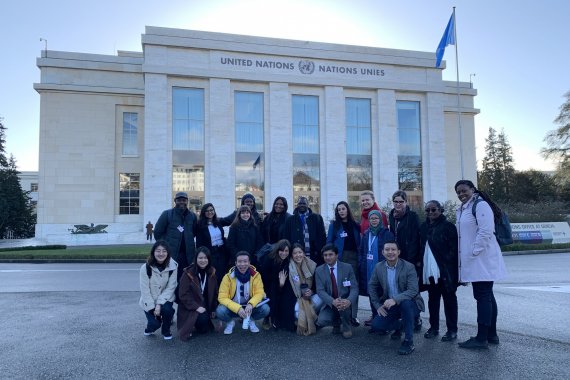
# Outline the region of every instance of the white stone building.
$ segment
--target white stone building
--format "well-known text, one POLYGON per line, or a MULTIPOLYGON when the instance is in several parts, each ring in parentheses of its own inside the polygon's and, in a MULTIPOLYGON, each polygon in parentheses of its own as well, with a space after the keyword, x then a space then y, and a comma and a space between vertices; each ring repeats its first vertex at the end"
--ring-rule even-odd
POLYGON ((435 69, 435 53, 364 47, 150 27, 142 37, 142 53, 120 52, 115 56, 53 51, 43 52, 36 62, 41 71, 41 82, 34 85, 41 98, 38 220, 36 237, 51 243, 84 244, 144 242, 144 224, 156 221, 161 211, 172 206, 173 192, 184 190, 190 194, 192 207, 198 208, 205 202, 213 202, 220 216, 230 213, 246 190, 257 196, 258 207, 270 211, 275 196, 286 196, 291 212, 297 195, 309 195, 311 206, 327 220, 333 217, 333 205, 343 199, 355 204, 359 191, 372 188, 380 205, 386 204, 395 189, 407 190, 414 205, 430 199, 455 199, 452 186, 461 176, 461 156, 466 178, 476 179, 474 116, 479 112, 472 104, 477 91, 465 83, 459 83, 462 133, 462 150, 458 122, 456 83, 443 81, 441 69, 435 69), (107 224, 106 234, 84 235, 70 234, 74 224, 107 224))

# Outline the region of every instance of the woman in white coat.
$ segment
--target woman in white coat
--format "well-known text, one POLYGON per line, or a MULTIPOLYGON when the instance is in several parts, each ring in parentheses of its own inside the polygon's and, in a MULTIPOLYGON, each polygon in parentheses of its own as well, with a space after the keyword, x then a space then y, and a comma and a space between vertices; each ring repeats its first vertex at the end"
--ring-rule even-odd
POLYGON ((457 209, 457 225, 459 245, 459 278, 461 282, 472 282, 473 295, 477 303, 477 316, 478 330, 477 335, 458 345, 463 348, 474 349, 488 349, 488 343, 499 344, 499 339, 496 332, 497 306, 493 292, 493 283, 506 277, 505 266, 500 247, 494 234, 495 219, 501 218, 501 211, 487 195, 477 189, 471 181, 461 180, 455 184, 455 190, 461 204, 457 209), (473 215, 472 207, 477 200, 476 215, 473 215))
POLYGON ((173 338, 170 330, 174 313, 173 303, 175 299, 175 291, 177 284, 177 263, 171 256, 168 250, 168 244, 162 240, 156 242, 151 249, 147 262, 141 266, 139 275, 141 295, 139 304, 144 311, 147 319, 147 326, 144 332, 144 336, 149 336, 160 327, 164 339, 168 340, 173 338))

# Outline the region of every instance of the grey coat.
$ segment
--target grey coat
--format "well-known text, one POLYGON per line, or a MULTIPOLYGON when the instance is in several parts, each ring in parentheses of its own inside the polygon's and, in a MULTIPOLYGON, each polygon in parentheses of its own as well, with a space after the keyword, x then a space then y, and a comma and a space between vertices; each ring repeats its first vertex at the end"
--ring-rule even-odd
MULTIPOLYGON (((419 291, 417 274, 414 265, 400 258, 396 265, 396 282, 398 295, 394 299, 398 305, 405 300, 415 300, 417 306, 420 311, 425 311, 424 303, 419 291)), ((377 310, 388 298, 388 285, 386 261, 382 261, 376 265, 372 273, 368 286, 369 295, 373 306, 377 310)))
MULTIPOLYGON (((354 272, 351 265, 343 262, 337 261, 337 276, 336 280, 339 297, 343 299, 349 299, 352 304, 356 304, 359 292, 358 285, 354 272), (344 286, 345 281, 350 281, 350 286, 344 286)), ((327 264, 323 264, 316 268, 315 273, 317 294, 323 302, 323 307, 327 305, 332 308, 333 297, 332 296, 332 285, 329 268, 327 264)))

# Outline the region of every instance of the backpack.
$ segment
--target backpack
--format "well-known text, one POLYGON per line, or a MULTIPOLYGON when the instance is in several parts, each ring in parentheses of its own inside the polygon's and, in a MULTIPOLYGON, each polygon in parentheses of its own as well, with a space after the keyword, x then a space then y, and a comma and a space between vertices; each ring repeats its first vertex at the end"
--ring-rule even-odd
MULTIPOLYGON (((152 274, 152 270, 150 266, 149 266, 147 262, 146 266, 146 270, 148 278, 150 279, 152 274)), ((169 279, 171 275, 172 275, 173 271, 174 270, 170 270, 169 273, 169 279)))
MULTIPOLYGON (((508 216, 504 211, 501 211, 502 217, 497 221, 494 217, 494 232, 496 239, 500 246, 510 245, 513 244, 512 230, 508 216)), ((483 200, 482 198, 478 197, 474 202, 472 208, 472 213, 477 224, 476 211, 476 207, 479 202, 483 200)))

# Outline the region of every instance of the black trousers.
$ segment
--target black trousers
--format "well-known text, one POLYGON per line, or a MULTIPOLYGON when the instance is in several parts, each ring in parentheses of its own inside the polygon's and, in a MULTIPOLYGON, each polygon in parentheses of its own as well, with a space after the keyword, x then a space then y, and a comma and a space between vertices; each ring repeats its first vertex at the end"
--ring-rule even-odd
POLYGON ((453 332, 457 332, 458 328, 458 305, 456 293, 455 291, 451 292, 447 292, 441 279, 437 284, 431 282, 428 286, 428 305, 430 326, 432 329, 439 330, 439 319, 441 298, 443 298, 444 310, 446 321, 447 330, 453 332))
POLYGON ((477 303, 477 322, 479 327, 478 332, 478 338, 485 339, 489 336, 492 337, 497 335, 496 330, 497 314, 498 316, 497 304, 493 292, 493 281, 482 281, 480 282, 472 282, 473 291, 473 295, 477 303), (481 335, 487 335, 487 336, 479 336, 481 335))

